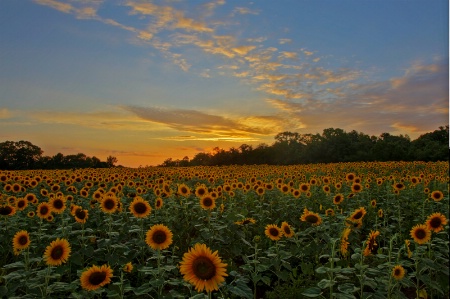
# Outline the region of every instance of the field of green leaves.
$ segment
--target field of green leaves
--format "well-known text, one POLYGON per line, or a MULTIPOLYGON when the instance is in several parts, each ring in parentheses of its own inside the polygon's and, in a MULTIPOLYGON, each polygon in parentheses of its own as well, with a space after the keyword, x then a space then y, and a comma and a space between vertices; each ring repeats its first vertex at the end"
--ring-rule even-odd
POLYGON ((447 162, 369 162, 283 166, 248 166, 153 168, 130 169, 126 168, 59 170, 0 171, 0 297, 7 298, 328 298, 449 298, 449 166, 447 162))

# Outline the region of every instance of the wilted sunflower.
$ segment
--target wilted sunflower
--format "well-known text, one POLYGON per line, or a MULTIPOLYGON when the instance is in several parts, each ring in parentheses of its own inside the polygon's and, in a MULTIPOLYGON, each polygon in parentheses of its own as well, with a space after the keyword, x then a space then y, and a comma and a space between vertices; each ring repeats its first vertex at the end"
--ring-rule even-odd
POLYGON ((216 207, 215 200, 215 199, 208 195, 206 195, 200 198, 200 204, 203 209, 207 210, 211 210, 215 208, 216 207))
POLYGON ((113 194, 106 193, 102 200, 100 204, 101 209, 103 212, 112 214, 113 213, 118 209, 118 201, 117 197, 113 194))
POLYGON ((88 291, 92 291, 97 289, 111 282, 111 277, 113 277, 113 271, 109 265, 104 265, 100 267, 95 265, 84 271, 81 275, 80 280, 82 288, 88 291))
POLYGON ((445 216, 442 214, 438 212, 437 212, 428 216, 428 217, 425 224, 426 224, 428 229, 435 232, 436 233, 442 231, 447 223, 448 222, 445 216))
POLYGON ((204 244, 197 244, 192 248, 190 248, 188 252, 183 254, 183 258, 180 264, 180 272, 183 276, 184 280, 192 284, 198 292, 202 292, 204 290, 211 292, 219 289, 219 284, 225 281, 225 276, 228 276, 226 269, 227 264, 222 263, 217 251, 213 252, 204 244))
POLYGON ((285 237, 290 238, 294 236, 294 231, 288 223, 289 222, 284 221, 283 223, 282 221, 281 229, 285 237))
POLYGON ((45 259, 47 265, 54 266, 58 266, 62 264, 63 263, 67 262, 71 252, 71 248, 69 243, 66 239, 62 239, 58 238, 57 239, 51 242, 49 246, 47 246, 45 251, 44 254, 44 261, 45 259))
POLYGON ((135 218, 145 218, 149 216, 151 212, 152 209, 149 203, 141 197, 140 196, 136 196, 131 203, 129 207, 129 209, 135 218))
POLYGON ((440 191, 433 191, 430 195, 430 199, 431 197, 434 201, 438 202, 442 200, 444 196, 442 192, 440 191))
POLYGON ((154 225, 147 231, 145 240, 148 246, 155 250, 162 250, 168 248, 172 243, 173 234, 170 229, 166 226, 162 224, 156 224, 158 225, 154 225))
POLYGON ((276 241, 280 240, 283 235, 283 231, 277 225, 273 224, 270 224, 265 227, 265 233, 268 238, 274 241, 276 241))
POLYGON ((31 243, 29 234, 26 230, 22 230, 22 231, 17 232, 14 236, 12 241, 13 245, 14 254, 17 255, 21 252, 21 250, 28 248, 30 244, 31 243))
POLYGON ((87 209, 83 209, 79 208, 75 211, 74 215, 76 222, 84 224, 87 221, 88 217, 88 211, 87 209))
POLYGON ((304 208, 304 211, 301 217, 300 218, 301 221, 310 223, 313 225, 317 226, 321 224, 322 222, 322 220, 319 214, 310 211, 306 208, 304 208))
POLYGON ((333 199, 333 203, 337 205, 338 205, 343 202, 344 198, 345 198, 343 194, 338 194, 334 196, 333 199))
POLYGON ((431 238, 431 232, 428 228, 426 224, 418 224, 411 229, 410 234, 416 243, 421 244, 427 243, 431 238))
POLYGON ((363 256, 368 256, 372 254, 373 253, 375 253, 378 248, 378 244, 376 242, 376 237, 380 235, 380 232, 378 231, 371 231, 369 235, 366 243, 366 247, 363 253, 365 255, 363 256))
POLYGON ((44 219, 48 217, 51 213, 52 212, 51 207, 47 202, 41 202, 37 207, 37 215, 39 218, 44 219))
POLYGON ((400 280, 404 278, 406 272, 404 268, 400 265, 396 265, 392 270, 392 277, 396 280, 400 280))

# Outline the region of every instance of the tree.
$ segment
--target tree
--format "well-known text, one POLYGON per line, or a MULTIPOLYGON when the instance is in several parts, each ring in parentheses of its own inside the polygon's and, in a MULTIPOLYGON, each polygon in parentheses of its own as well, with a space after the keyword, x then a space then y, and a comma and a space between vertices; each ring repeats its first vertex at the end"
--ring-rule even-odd
POLYGON ((108 156, 106 160, 106 163, 108 167, 113 167, 115 163, 119 162, 118 161, 118 159, 116 157, 112 156, 108 156))
POLYGON ((40 147, 37 146, 28 141, 23 141, 15 142, 11 141, 7 141, 0 144, 0 169, 6 169, 10 170, 17 169, 31 169, 35 167, 35 166, 42 156, 43 152, 40 147))

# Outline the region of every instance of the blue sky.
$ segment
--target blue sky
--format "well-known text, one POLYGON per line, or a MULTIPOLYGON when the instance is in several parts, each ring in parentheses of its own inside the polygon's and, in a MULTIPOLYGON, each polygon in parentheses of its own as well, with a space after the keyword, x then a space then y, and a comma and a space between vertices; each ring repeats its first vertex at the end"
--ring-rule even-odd
POLYGON ((120 164, 133 167, 159 164, 167 158, 193 157, 198 151, 210 151, 217 146, 226 149, 244 144, 272 143, 278 132, 321 133, 323 129, 331 127, 357 131, 377 136, 384 132, 409 135, 413 139, 448 123, 448 11, 448 1, 359 1, 353 0, 331 1, 319 0, 241 1, 220 0, 210 1, 155 1, 49 0, 19 1, 0 1, 0 126, 0 140, 27 140, 41 147, 46 155, 83 153, 105 159, 109 154, 118 157, 120 164))

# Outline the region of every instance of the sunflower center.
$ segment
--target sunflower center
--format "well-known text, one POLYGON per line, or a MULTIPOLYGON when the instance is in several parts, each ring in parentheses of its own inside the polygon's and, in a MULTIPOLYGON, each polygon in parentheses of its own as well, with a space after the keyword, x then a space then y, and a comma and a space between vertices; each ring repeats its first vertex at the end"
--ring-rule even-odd
POLYGON ((205 198, 203 201, 203 205, 207 207, 209 207, 213 205, 213 202, 211 198, 205 198))
POLYGON ((57 199, 53 202, 53 206, 57 209, 59 209, 63 208, 64 204, 62 200, 58 199, 57 199))
POLYGON ((42 215, 46 215, 48 212, 49 211, 47 207, 46 206, 42 206, 44 207, 41 207, 40 212, 42 215))
POLYGON ((64 250, 62 246, 60 245, 58 245, 53 248, 50 255, 53 260, 58 260, 63 256, 64 250))
POLYGON ((181 193, 184 194, 188 193, 187 192, 187 189, 184 187, 181 188, 181 193))
POLYGON ((436 217, 432 218, 430 222, 429 222, 431 227, 433 228, 437 228, 441 226, 442 222, 440 217, 436 217))
POLYGON ((84 219, 86 216, 86 212, 84 210, 80 209, 79 208, 76 212, 76 217, 78 217, 80 219, 84 219))
POLYGON ((208 280, 214 277, 216 273, 216 268, 212 261, 209 258, 200 256, 193 261, 193 271, 195 275, 199 278, 203 280, 208 280))
POLYGON ((415 235, 417 238, 421 240, 421 239, 425 239, 426 238, 426 234, 425 230, 421 229, 417 229, 419 230, 416 230, 415 235))
POLYGON ((157 244, 161 244, 165 242, 167 238, 166 232, 159 230, 155 232, 154 232, 152 236, 152 240, 157 244))
POLYGON ((23 208, 25 205, 25 201, 19 201, 17 205, 19 209, 20 208, 23 208))
POLYGON ((353 216, 354 217, 352 218, 357 220, 361 218, 363 214, 363 213, 359 211, 353 216))
POLYGON ((395 276, 397 277, 401 275, 401 273, 400 269, 395 269, 394 273, 394 277, 395 276))
POLYGON ((147 212, 147 207, 144 203, 140 202, 139 202, 134 205, 134 209, 137 214, 143 214, 147 212))
POLYGON ((270 228, 269 230, 269 234, 272 236, 277 237, 279 235, 279 231, 275 228, 270 228))
POLYGON ((110 210, 114 209, 115 205, 115 201, 111 199, 106 199, 104 203, 104 207, 108 210, 110 210))
POLYGON ((12 212, 12 208, 8 206, 4 206, 6 207, 0 207, 0 215, 8 215, 12 212))
POLYGON ((20 236, 18 240, 18 243, 23 246, 27 244, 28 242, 28 237, 26 236, 20 236))
POLYGON ((285 226, 284 229, 285 234, 288 235, 292 232, 291 231, 289 227, 287 226, 285 226))
POLYGON ((97 286, 98 285, 102 283, 106 278, 106 273, 104 272, 93 272, 89 277, 88 279, 90 284, 97 286))
POLYGON ((313 215, 307 215, 305 218, 306 221, 310 223, 316 223, 318 220, 317 216, 313 215))

